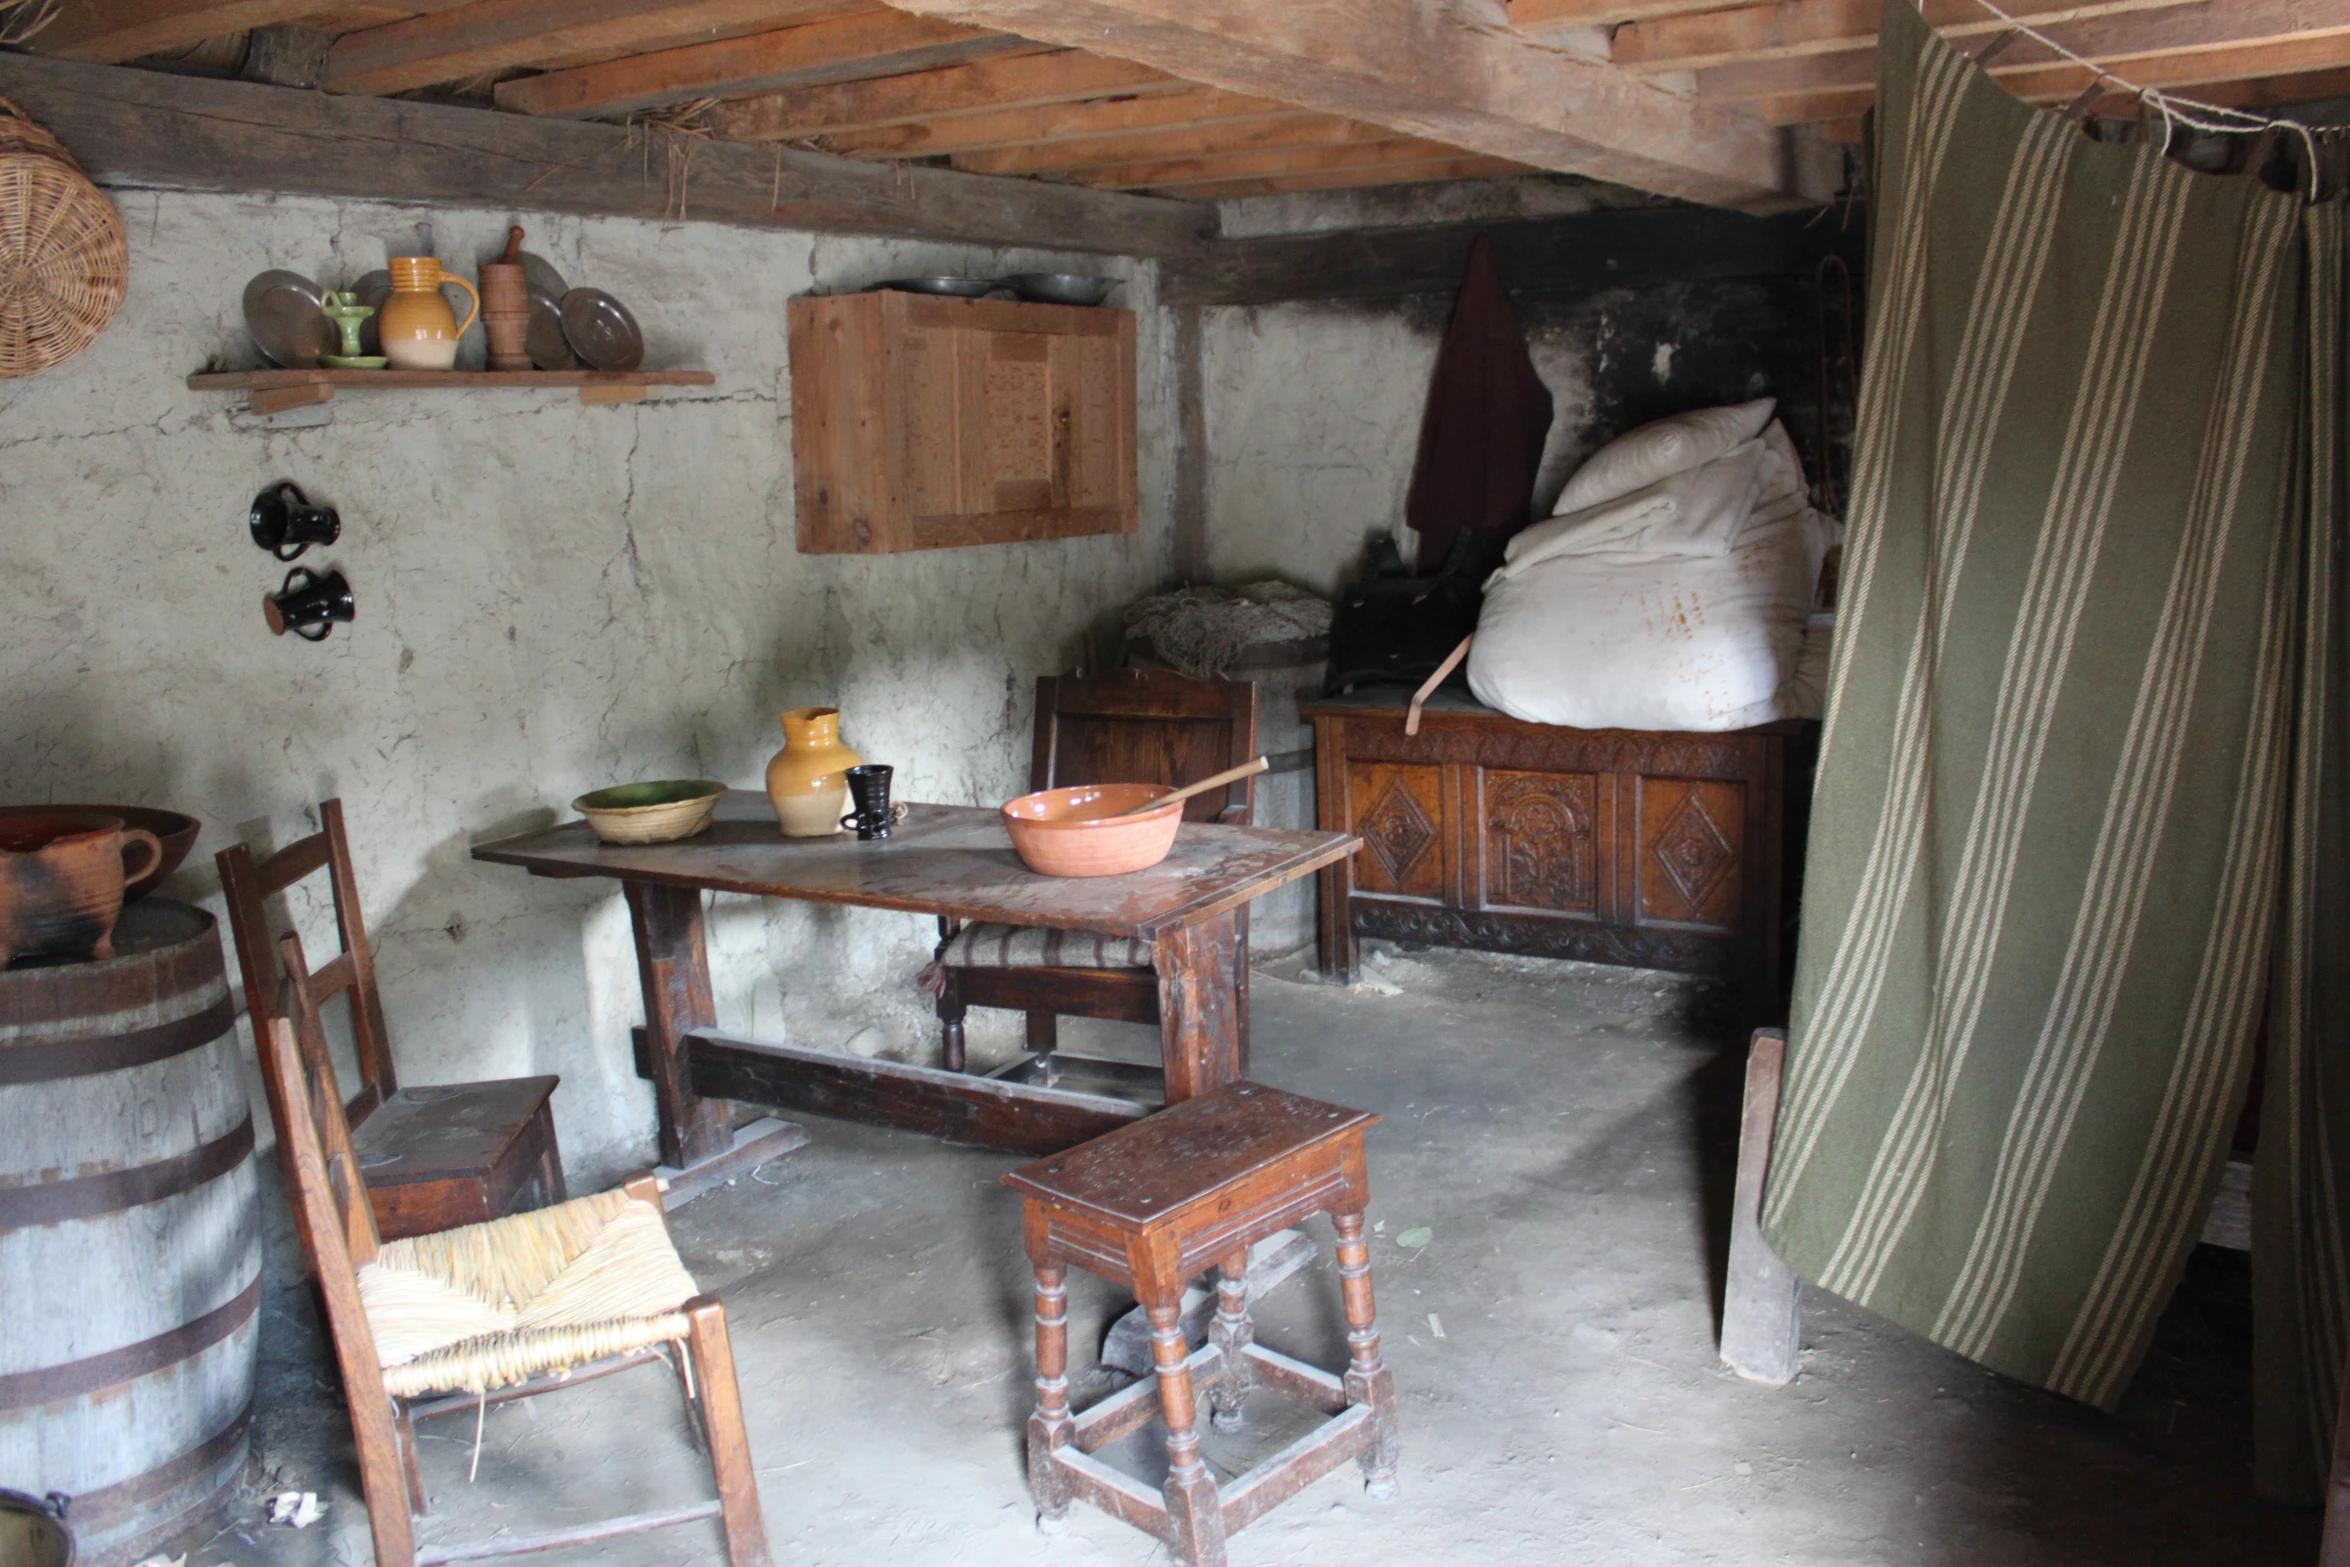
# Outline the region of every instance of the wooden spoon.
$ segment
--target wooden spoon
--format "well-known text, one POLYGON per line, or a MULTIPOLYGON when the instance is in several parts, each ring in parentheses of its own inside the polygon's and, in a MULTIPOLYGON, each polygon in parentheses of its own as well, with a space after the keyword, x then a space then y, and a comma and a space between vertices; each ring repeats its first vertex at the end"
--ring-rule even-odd
POLYGON ((1251 761, 1216 774, 1103 819, 1113 820, 1155 811, 1166 805, 1268 770, 1269 760, 1261 755, 1251 761))

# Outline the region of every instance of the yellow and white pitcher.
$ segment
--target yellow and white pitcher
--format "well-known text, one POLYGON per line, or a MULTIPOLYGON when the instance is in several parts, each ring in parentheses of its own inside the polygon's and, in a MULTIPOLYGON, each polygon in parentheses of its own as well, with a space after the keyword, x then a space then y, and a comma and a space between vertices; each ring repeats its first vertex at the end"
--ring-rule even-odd
POLYGON ((453 367, 460 338, 479 316, 479 296, 470 282, 444 271, 436 257, 395 257, 389 263, 394 289, 383 305, 377 321, 383 352, 393 369, 444 370, 453 367), (474 302, 463 324, 459 324, 441 293, 443 283, 453 283, 464 289, 474 302))

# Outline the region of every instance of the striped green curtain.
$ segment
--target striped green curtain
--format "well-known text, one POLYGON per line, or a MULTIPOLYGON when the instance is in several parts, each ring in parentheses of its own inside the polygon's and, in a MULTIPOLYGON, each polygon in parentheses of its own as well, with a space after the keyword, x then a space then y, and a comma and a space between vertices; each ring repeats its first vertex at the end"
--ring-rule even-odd
POLYGON ((1927 29, 1911 4, 1887 5, 1883 32, 1871 323, 1831 696, 1814 804, 1788 1072, 1766 1195, 1765 1233, 1794 1271, 1957 1352, 2032 1383, 2110 1407, 2136 1369, 2210 1207, 2266 1007, 2274 1011, 2259 1208, 2264 1478, 2276 1494, 2315 1494, 2350 1320, 2350 1269, 2331 1149, 2350 1161, 2350 1003, 2320 955, 2345 879, 2316 848, 2337 821, 2331 584, 2340 495, 2336 389, 2312 349, 2338 363, 2339 240, 2332 214, 2246 179, 2197 175, 2146 147, 2094 143, 2065 117, 2022 105, 1927 29))

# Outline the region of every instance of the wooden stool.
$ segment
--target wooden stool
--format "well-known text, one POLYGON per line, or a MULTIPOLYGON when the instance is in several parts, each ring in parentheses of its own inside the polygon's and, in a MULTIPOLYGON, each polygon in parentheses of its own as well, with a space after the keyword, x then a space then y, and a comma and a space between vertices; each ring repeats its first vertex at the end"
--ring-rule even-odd
POLYGON ((1079 1497, 1162 1539, 1176 1561, 1223 1567, 1226 1537, 1352 1457, 1364 1467, 1368 1494, 1382 1499, 1396 1494, 1397 1439, 1392 1380, 1380 1357, 1363 1220, 1369 1193, 1362 1134, 1381 1117, 1237 1081, 1002 1177, 1025 1197, 1025 1242, 1036 1275, 1037 1407, 1028 1424, 1028 1475, 1041 1515, 1056 1520, 1079 1497), (1245 1291, 1248 1246, 1319 1211, 1333 1218, 1351 1363, 1342 1378, 1256 1345, 1245 1291), (1065 1273, 1069 1263, 1130 1288, 1148 1315, 1156 1374, 1073 1417, 1068 1404, 1065 1273), (1218 1430, 1237 1428, 1247 1393, 1260 1386, 1332 1417, 1221 1491, 1201 1459, 1194 1391, 1206 1391, 1218 1430), (1092 1455, 1162 1415, 1171 1472, 1158 1495, 1092 1455), (1219 1268, 1218 1309, 1206 1346, 1188 1354, 1179 1319, 1185 1284, 1212 1264, 1219 1268))

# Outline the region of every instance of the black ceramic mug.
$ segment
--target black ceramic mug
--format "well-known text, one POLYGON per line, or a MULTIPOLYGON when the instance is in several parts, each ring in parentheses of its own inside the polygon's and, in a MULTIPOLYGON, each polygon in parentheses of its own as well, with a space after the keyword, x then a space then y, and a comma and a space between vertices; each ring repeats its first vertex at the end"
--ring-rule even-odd
POLYGON ((846 769, 846 776, 854 810, 840 820, 841 828, 853 828, 861 840, 885 839, 890 837, 892 828, 907 812, 903 803, 893 807, 890 801, 891 782, 894 770, 890 765, 865 764, 846 769))
POLYGON ((312 507, 303 491, 291 481, 281 481, 256 496, 249 514, 249 529, 256 544, 276 555, 283 562, 298 558, 311 544, 333 544, 339 537, 339 515, 333 507, 312 507))
POLYGON ((273 634, 281 636, 290 630, 307 640, 322 641, 330 634, 333 623, 355 621, 355 601, 351 588, 339 570, 331 569, 322 576, 297 566, 289 572, 277 593, 264 595, 264 616, 273 634))

